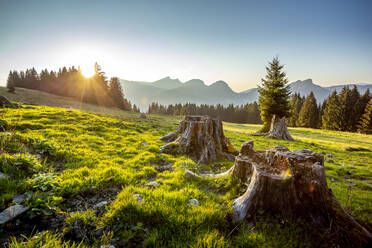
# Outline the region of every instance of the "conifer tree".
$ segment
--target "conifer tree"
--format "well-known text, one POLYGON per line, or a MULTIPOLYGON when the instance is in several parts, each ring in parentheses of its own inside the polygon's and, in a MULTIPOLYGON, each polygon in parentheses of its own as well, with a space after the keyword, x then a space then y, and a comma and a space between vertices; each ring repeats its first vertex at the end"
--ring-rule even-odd
POLYGON ((15 92, 15 82, 14 78, 13 74, 14 75, 12 71, 11 70, 8 76, 7 83, 8 92, 13 93, 15 92))
POLYGON ((289 102, 290 90, 288 85, 288 79, 286 78, 286 74, 283 70, 283 65, 280 65, 279 57, 275 57, 269 64, 266 68, 267 74, 262 80, 263 85, 259 87, 259 103, 261 114, 261 118, 264 124, 261 132, 265 132, 269 131, 271 122, 273 115, 275 115, 280 118, 290 116, 290 109, 289 102))
POLYGON ((118 108, 128 110, 125 105, 124 98, 121 86, 118 78, 116 77, 112 77, 110 81, 109 91, 108 91, 114 106, 118 108))
POLYGON ((351 90, 346 85, 342 90, 339 95, 340 113, 339 118, 339 123, 340 127, 339 130, 344 131, 349 131, 351 128, 349 124, 350 123, 349 119, 353 117, 353 110, 352 101, 351 90))
POLYGON ((370 99, 365 109, 365 111, 360 121, 358 131, 362 133, 368 134, 372 134, 372 99, 370 99))
POLYGON ((292 126, 293 127, 297 126, 298 117, 303 104, 303 98, 297 93, 293 94, 292 94, 290 98, 290 116, 287 120, 287 122, 288 126, 292 126))
POLYGON ((306 98, 301 109, 299 114, 298 123, 300 127, 306 127, 317 128, 318 126, 318 122, 319 112, 315 97, 314 96, 313 92, 311 92, 306 98))
POLYGON ((332 130, 341 130, 340 119, 342 118, 340 117, 341 109, 339 100, 339 96, 338 96, 336 91, 333 91, 331 95, 327 98, 325 102, 324 111, 322 117, 322 128, 332 130))

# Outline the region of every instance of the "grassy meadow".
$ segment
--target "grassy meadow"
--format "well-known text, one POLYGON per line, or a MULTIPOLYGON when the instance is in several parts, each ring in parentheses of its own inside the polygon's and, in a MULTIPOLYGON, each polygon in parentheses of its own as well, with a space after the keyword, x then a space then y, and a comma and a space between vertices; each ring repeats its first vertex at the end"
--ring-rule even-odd
MULTIPOLYGON (((86 104, 81 104, 70 99, 24 89, 17 89, 17 94, 9 94, 2 88, 0 92, 11 100, 24 103, 19 107, 0 109, 2 131, 0 135, 0 171, 9 177, 0 181, 0 210, 16 203, 12 199, 14 195, 26 194, 22 204, 30 207, 29 211, 21 217, 21 221, 13 221, 0 227, 0 246, 11 238, 6 247, 98 247, 105 244, 112 244, 119 247, 302 247, 327 246, 326 242, 306 225, 265 215, 260 216, 255 227, 243 222, 231 222, 231 201, 243 193, 246 187, 233 178, 188 179, 184 177, 184 170, 222 172, 231 167, 234 162, 224 161, 200 167, 187 157, 159 153, 159 147, 164 144, 158 138, 177 129, 180 118, 148 115, 146 119, 141 119, 139 114, 115 110, 109 110, 86 104), (200 206, 189 206, 189 199, 198 199, 200 206), (148 184, 155 181, 158 185, 148 184)), ((292 128, 288 129, 297 142, 282 141, 249 135, 259 129, 258 125, 224 123, 225 134, 238 150, 243 142, 253 139, 258 150, 285 144, 290 150, 307 148, 319 153, 332 154, 324 157, 328 184, 343 206, 364 226, 372 231, 372 136, 368 135, 303 128, 292 128)))

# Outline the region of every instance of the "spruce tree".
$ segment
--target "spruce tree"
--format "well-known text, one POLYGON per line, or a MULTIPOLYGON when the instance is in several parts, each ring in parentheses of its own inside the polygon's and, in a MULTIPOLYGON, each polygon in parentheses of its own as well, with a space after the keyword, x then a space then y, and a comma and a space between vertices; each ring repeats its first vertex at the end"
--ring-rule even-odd
POLYGON ((275 115, 280 118, 290 116, 290 107, 289 102, 290 90, 288 85, 288 79, 286 78, 286 74, 283 70, 283 65, 280 65, 279 57, 275 57, 269 64, 266 68, 267 74, 262 80, 262 86, 259 86, 259 103, 261 114, 261 118, 264 124, 261 132, 265 132, 269 131, 271 122, 273 115, 275 115))
POLYGON ((114 77, 110 79, 110 84, 108 92, 113 104, 113 106, 124 110, 129 110, 127 109, 126 108, 124 98, 121 86, 118 78, 116 77, 114 77))
POLYGON ((324 111, 322 117, 322 128, 332 130, 341 130, 340 119, 341 119, 340 114, 341 116, 341 109, 339 100, 339 96, 338 96, 336 91, 333 91, 331 95, 327 98, 325 102, 324 111))
POLYGON ((342 90, 339 95, 340 113, 339 117, 340 129, 338 130, 345 131, 351 131, 350 120, 349 122, 350 118, 353 118, 353 110, 352 101, 351 90, 346 85, 342 90))
POLYGON ((359 124, 359 128, 358 131, 362 133, 368 134, 372 134, 372 99, 370 99, 365 109, 365 110, 364 114, 363 114, 359 124))
POLYGON ((12 71, 11 70, 8 76, 7 83, 8 92, 13 93, 15 92, 15 83, 14 78, 13 74, 14 75, 12 71))
POLYGON ((291 113, 289 118, 287 119, 287 123, 288 125, 293 127, 297 126, 298 117, 303 104, 303 98, 297 93, 293 94, 292 93, 290 100, 290 109, 291 107, 290 113, 291 113))
POLYGON ((318 126, 318 122, 319 112, 315 97, 314 96, 313 92, 311 92, 306 98, 302 107, 299 114, 298 123, 300 127, 306 127, 317 128, 318 126))

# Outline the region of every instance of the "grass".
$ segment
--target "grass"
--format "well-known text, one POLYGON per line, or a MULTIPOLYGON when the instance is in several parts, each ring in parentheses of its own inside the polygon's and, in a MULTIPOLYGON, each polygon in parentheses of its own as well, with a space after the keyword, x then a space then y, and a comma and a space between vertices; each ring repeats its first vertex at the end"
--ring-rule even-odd
MULTIPOLYGON (((6 97, 25 103, 22 107, 0 110, 2 118, 7 124, 7 130, 0 133, 1 164, 0 171, 10 177, 0 181, 0 203, 1 209, 13 204, 12 196, 26 193, 24 204, 32 208, 22 219, 27 225, 13 228, 20 230, 8 245, 12 247, 96 247, 103 244, 113 244, 117 246, 176 247, 315 247, 320 243, 308 227, 268 216, 262 216, 254 228, 243 222, 231 223, 231 201, 245 190, 234 178, 216 178, 192 180, 183 177, 186 168, 195 171, 216 169, 227 170, 233 162, 223 161, 200 168, 187 157, 158 153, 162 143, 158 138, 176 129, 180 118, 149 115, 146 120, 139 118, 139 114, 114 110, 107 111, 94 105, 80 105, 67 98, 52 97, 48 94, 39 97, 39 92, 17 89, 17 94, 6 97), (157 172, 156 166, 173 163, 173 171, 157 172), (80 109, 26 105, 31 103, 42 105, 46 104, 65 107, 72 106, 80 109), (107 199, 108 204, 98 210, 94 204, 107 199), (189 200, 195 198, 201 203, 198 207, 189 206, 189 200), (159 186, 153 187, 147 184, 155 180, 159 186), (135 194, 141 194, 144 200, 138 201, 135 194), (55 227, 50 226, 51 222, 60 224, 55 227), (35 224, 46 222, 50 225, 35 224), (62 102, 53 102, 52 98, 62 102)), ((309 148, 318 153, 332 154, 333 158, 327 158, 325 163, 328 184, 342 204, 356 219, 371 230, 372 224, 372 136, 351 133, 291 127, 290 131, 297 142, 289 142, 248 135, 261 127, 257 125, 224 123, 225 134, 238 149, 243 142, 254 139, 256 149, 265 149, 278 145, 284 145, 291 149, 309 148)), ((8 237, 13 235, 11 226, 1 226, 0 231, 8 237)))

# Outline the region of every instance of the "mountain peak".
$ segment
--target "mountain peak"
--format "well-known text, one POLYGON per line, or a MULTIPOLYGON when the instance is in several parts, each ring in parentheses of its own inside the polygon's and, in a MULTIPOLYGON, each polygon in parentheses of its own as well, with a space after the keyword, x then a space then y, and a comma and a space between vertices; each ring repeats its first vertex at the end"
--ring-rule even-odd
POLYGON ((198 79, 194 79, 190 80, 184 83, 185 87, 186 85, 199 86, 205 86, 204 82, 202 80, 198 79))
POLYGON ((182 85, 182 84, 179 79, 172 79, 168 76, 152 83, 153 86, 164 89, 170 89, 178 87, 182 85))
POLYGON ((313 79, 307 79, 303 80, 298 80, 292 83, 292 84, 296 84, 309 85, 314 85, 313 81, 311 80, 313 79))

